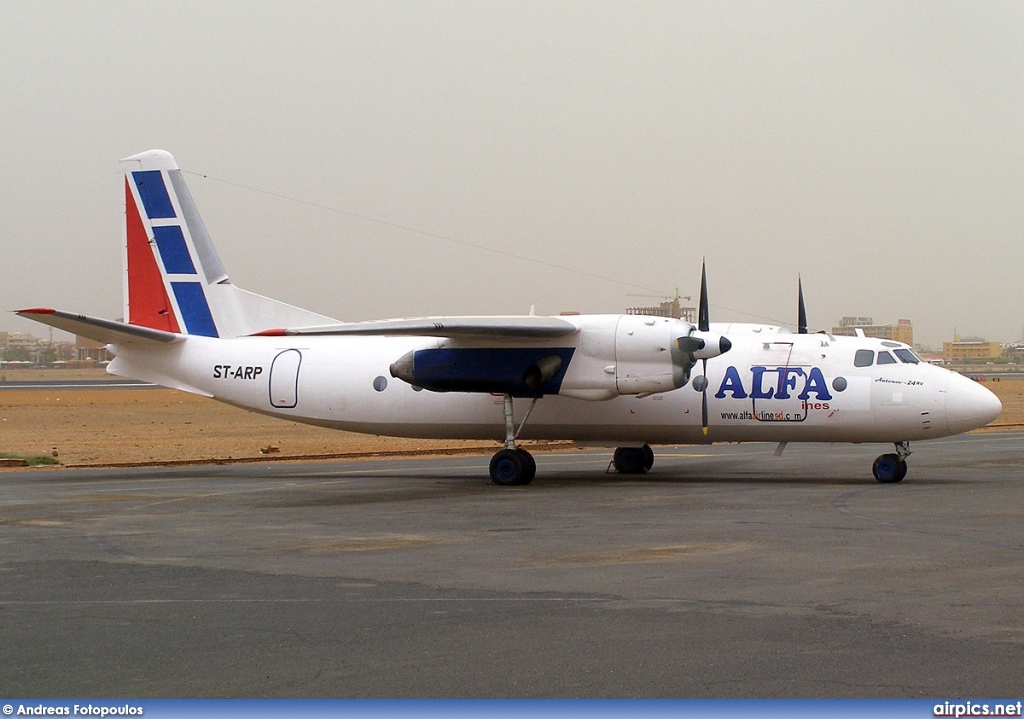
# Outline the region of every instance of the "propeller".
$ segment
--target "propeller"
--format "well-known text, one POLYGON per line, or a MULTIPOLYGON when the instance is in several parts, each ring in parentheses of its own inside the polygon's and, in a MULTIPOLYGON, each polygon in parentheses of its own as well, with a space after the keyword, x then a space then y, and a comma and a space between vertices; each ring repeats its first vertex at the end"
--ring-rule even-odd
POLYGON ((702 275, 698 311, 698 324, 688 334, 677 339, 675 344, 683 354, 681 363, 685 371, 685 381, 688 380, 690 371, 699 358, 702 363, 703 376, 694 384, 694 388, 702 392, 702 431, 706 436, 708 432, 708 404, 707 393, 708 383, 706 370, 708 358, 723 354, 731 349, 731 341, 725 336, 710 332, 709 308, 706 273, 706 263, 702 261, 702 275))
POLYGON ((802 286, 802 279, 798 276, 798 334, 808 334, 808 326, 802 286))
MULTIPOLYGON (((702 274, 698 313, 698 329, 702 332, 708 332, 710 329, 708 296, 706 274, 706 261, 702 258, 702 274)), ((702 361, 702 372, 703 376, 702 389, 702 431, 705 437, 708 433, 708 424, 709 426, 707 391, 708 384, 706 368, 707 359, 705 357, 702 361)))

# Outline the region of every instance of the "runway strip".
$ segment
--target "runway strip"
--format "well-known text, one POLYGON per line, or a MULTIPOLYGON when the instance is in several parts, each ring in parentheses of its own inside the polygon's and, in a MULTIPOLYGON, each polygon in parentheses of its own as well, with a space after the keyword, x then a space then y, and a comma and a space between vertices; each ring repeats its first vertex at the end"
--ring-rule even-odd
POLYGON ((1020 692, 1019 659, 1024 643, 1024 433, 979 434, 915 444, 906 481, 882 486, 870 478, 870 462, 884 447, 793 445, 779 458, 768 445, 720 445, 660 450, 653 472, 640 478, 605 473, 609 452, 538 453, 538 477, 530 487, 498 488, 485 482, 487 458, 473 456, 174 468, 64 470, 0 475, 0 625, 8 650, 0 655, 0 684, 13 696, 529 697, 1015 696, 1020 692))
POLYGON ((0 391, 11 390, 70 390, 93 389, 160 389, 160 385, 132 380, 63 380, 61 381, 0 381, 0 391))

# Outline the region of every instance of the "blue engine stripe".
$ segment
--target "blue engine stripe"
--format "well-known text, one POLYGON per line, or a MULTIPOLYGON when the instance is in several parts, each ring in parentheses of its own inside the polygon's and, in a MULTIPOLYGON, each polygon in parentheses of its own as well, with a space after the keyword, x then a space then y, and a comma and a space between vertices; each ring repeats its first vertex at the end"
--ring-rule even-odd
POLYGON ((154 226, 153 233, 167 274, 197 274, 188 249, 181 228, 177 226, 154 226))
POLYGON ((156 170, 132 172, 132 174, 139 191, 147 217, 151 219, 173 218, 176 216, 165 185, 161 171, 156 170))
POLYGON ((206 299, 202 284, 198 282, 172 282, 171 286, 181 312, 187 334, 214 337, 219 336, 206 299))
POLYGON ((472 392, 509 393, 516 397, 538 397, 547 394, 557 394, 575 350, 571 347, 547 347, 525 348, 500 347, 496 348, 446 348, 417 350, 414 355, 414 383, 428 390, 445 392, 450 391, 472 392), (544 386, 532 388, 525 385, 524 375, 528 368, 550 356, 557 356, 561 361, 560 367, 544 386))

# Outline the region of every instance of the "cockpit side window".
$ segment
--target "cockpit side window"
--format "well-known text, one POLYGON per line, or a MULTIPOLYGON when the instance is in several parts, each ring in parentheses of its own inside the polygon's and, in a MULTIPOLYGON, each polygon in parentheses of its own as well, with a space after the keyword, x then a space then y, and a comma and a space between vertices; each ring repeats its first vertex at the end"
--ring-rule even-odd
POLYGON ((887 351, 880 351, 878 354, 877 364, 881 365, 884 364, 896 364, 896 359, 887 351))
POLYGON ((874 361, 874 353, 872 350, 863 349, 857 350, 854 361, 854 365, 857 367, 867 367, 872 365, 874 361))
POLYGON ((907 349, 897 349, 893 352, 899 359, 905 363, 918 364, 920 360, 913 352, 907 349))

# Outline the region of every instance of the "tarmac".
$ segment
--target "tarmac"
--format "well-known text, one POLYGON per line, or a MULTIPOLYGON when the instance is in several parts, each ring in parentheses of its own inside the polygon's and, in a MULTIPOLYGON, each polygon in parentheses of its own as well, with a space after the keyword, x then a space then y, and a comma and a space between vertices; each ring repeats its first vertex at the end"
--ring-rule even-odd
POLYGON ((486 483, 488 456, 106 470, 38 470, 0 473, 0 693, 24 697, 744 697, 1020 697, 1024 692, 1024 432, 981 433, 913 445, 908 478, 895 486, 872 480, 870 462, 889 447, 861 445, 790 445, 780 458, 765 444, 656 448, 657 464, 645 477, 606 474, 611 452, 595 450, 537 454, 538 478, 528 487, 500 488, 486 483))

